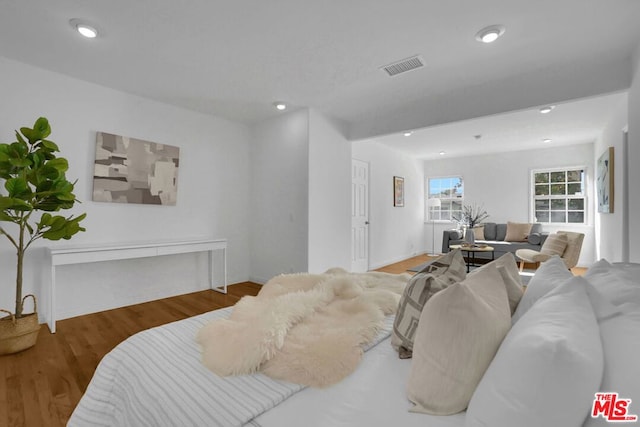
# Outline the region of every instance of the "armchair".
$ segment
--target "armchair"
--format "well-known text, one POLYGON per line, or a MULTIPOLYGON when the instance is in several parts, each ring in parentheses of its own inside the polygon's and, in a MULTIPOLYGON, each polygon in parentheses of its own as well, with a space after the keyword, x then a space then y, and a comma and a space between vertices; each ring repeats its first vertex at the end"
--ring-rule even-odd
POLYGON ((516 251, 516 256, 520 262, 520 270, 522 271, 524 267, 524 263, 535 263, 536 266, 555 255, 559 255, 569 270, 577 265, 585 234, 567 231, 559 231, 554 235, 550 235, 545 241, 540 251, 536 251, 528 249, 520 249, 516 251))

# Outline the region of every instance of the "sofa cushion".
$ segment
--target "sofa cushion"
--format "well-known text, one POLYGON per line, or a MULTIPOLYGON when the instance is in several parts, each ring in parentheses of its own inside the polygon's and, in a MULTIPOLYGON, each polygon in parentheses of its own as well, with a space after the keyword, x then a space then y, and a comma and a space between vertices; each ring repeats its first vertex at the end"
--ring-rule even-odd
POLYGON ((479 225, 481 226, 477 226, 473 227, 474 236, 476 240, 483 240, 485 239, 484 230, 484 225, 479 225))
POLYGON ((528 243, 534 245, 540 245, 542 242, 542 234, 540 233, 535 232, 531 232, 528 237, 527 240, 528 243))
POLYGON ((497 224, 495 223, 487 222, 489 223, 484 223, 484 239, 487 240, 496 240, 496 230, 497 224))
POLYGON ((505 241, 514 242, 522 242, 526 241, 528 236, 531 232, 532 224, 528 223, 522 223, 508 222, 506 228, 506 235, 504 239, 505 241))
POLYGON ((507 230, 507 224, 496 224, 496 236, 495 240, 498 241, 504 241, 506 236, 507 230))

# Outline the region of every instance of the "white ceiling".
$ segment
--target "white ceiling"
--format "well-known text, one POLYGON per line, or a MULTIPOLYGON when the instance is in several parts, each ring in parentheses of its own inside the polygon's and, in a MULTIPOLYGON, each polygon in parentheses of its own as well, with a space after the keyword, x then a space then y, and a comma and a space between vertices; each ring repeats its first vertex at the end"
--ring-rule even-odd
POLYGON ((503 142, 528 146, 537 138, 557 130, 557 141, 564 141, 572 131, 577 142, 594 138, 593 130, 616 101, 612 97, 593 98, 601 94, 624 91, 630 83, 632 53, 640 40, 640 0, 499 0, 465 1, 419 0, 273 0, 194 0, 188 1, 166 0, 0 0, 0 55, 9 58, 130 93, 249 124, 277 115, 271 103, 280 99, 296 107, 311 107, 346 123, 352 139, 365 139, 410 128, 441 125, 425 133, 426 149, 413 140, 411 151, 427 157, 434 151, 456 152, 453 141, 482 132, 485 148, 503 142), (419 53, 426 62, 426 67, 390 78, 378 67, 419 53), (576 106, 564 102, 553 114, 551 129, 538 117, 534 119, 523 110, 546 103, 555 103, 590 97, 576 106), (507 33, 495 43, 486 45, 474 40, 477 30, 491 24, 505 24, 507 33), (67 22, 72 18, 84 18, 100 30, 101 36, 91 41, 78 36, 67 22), (490 116, 485 122, 463 121, 458 134, 443 124, 482 116, 490 116), (445 149, 435 145, 445 137, 450 138, 445 149), (500 113, 514 110, 520 111, 501 118, 500 113), (562 126, 560 119, 575 127, 562 126))
POLYGON ((621 92, 557 104, 551 112, 544 114, 540 113, 539 108, 535 108, 449 123, 415 130, 407 137, 402 133, 396 133, 371 139, 379 142, 391 146, 413 157, 424 159, 436 159, 442 157, 456 157, 476 155, 504 151, 514 151, 593 142, 599 136, 611 117, 611 112, 622 103, 627 102, 626 93, 621 92), (551 142, 543 141, 551 138, 551 142))

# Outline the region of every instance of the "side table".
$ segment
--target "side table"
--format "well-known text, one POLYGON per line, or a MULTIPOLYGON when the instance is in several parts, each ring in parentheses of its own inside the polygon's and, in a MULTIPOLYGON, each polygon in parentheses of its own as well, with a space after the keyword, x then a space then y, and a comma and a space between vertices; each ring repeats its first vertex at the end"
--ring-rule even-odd
POLYGON ((494 247, 486 245, 463 245, 450 245, 450 249, 459 249, 462 251, 467 253, 466 260, 467 270, 467 274, 470 270, 470 267, 476 263, 475 254, 479 252, 491 252, 491 260, 495 259, 494 247))

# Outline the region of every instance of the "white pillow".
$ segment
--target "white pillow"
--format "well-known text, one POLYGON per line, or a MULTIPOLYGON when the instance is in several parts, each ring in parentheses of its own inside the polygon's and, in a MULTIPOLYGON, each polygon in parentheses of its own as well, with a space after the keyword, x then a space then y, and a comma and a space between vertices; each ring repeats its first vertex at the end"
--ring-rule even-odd
POLYGON ((603 258, 591 266, 583 276, 613 304, 618 305, 628 302, 640 304, 640 277, 637 276, 637 270, 626 268, 622 265, 612 265, 603 258))
POLYGON ((462 282, 454 284, 432 296, 426 303, 422 312, 416 333, 410 374, 407 389, 408 398, 416 405, 411 411, 440 415, 448 415, 460 412, 466 408, 477 385, 494 356, 511 325, 510 312, 505 286, 496 266, 491 264, 480 272, 468 277, 462 282))
POLYGON ((577 427, 581 426, 590 410, 595 392, 599 389, 603 370, 603 351, 595 315, 586 290, 575 278, 563 283, 543 297, 515 324, 507 335, 471 399, 466 416, 465 427, 533 427, 548 426, 577 427))
POLYGON ((508 296, 510 309, 512 314, 514 313, 523 295, 523 289, 518 267, 514 254, 510 252, 508 252, 496 260, 482 266, 468 274, 468 276, 472 276, 476 274, 491 265, 495 265, 500 273, 504 282, 508 296))
POLYGON ((565 281, 572 278, 573 274, 569 271, 561 258, 557 256, 555 256, 542 263, 530 281, 524 294, 518 305, 516 310, 512 318, 513 325, 533 306, 536 301, 565 281))
MULTIPOLYGON (((592 305, 597 315, 604 352, 604 369, 603 378, 598 392, 617 392, 620 399, 632 399, 632 403, 629 408, 629 414, 640 415, 640 360, 638 356, 640 352, 640 305, 633 304, 613 305, 597 290, 584 279, 592 305)), ((600 415, 596 418, 588 417, 583 427, 608 426, 612 424, 600 415)))

